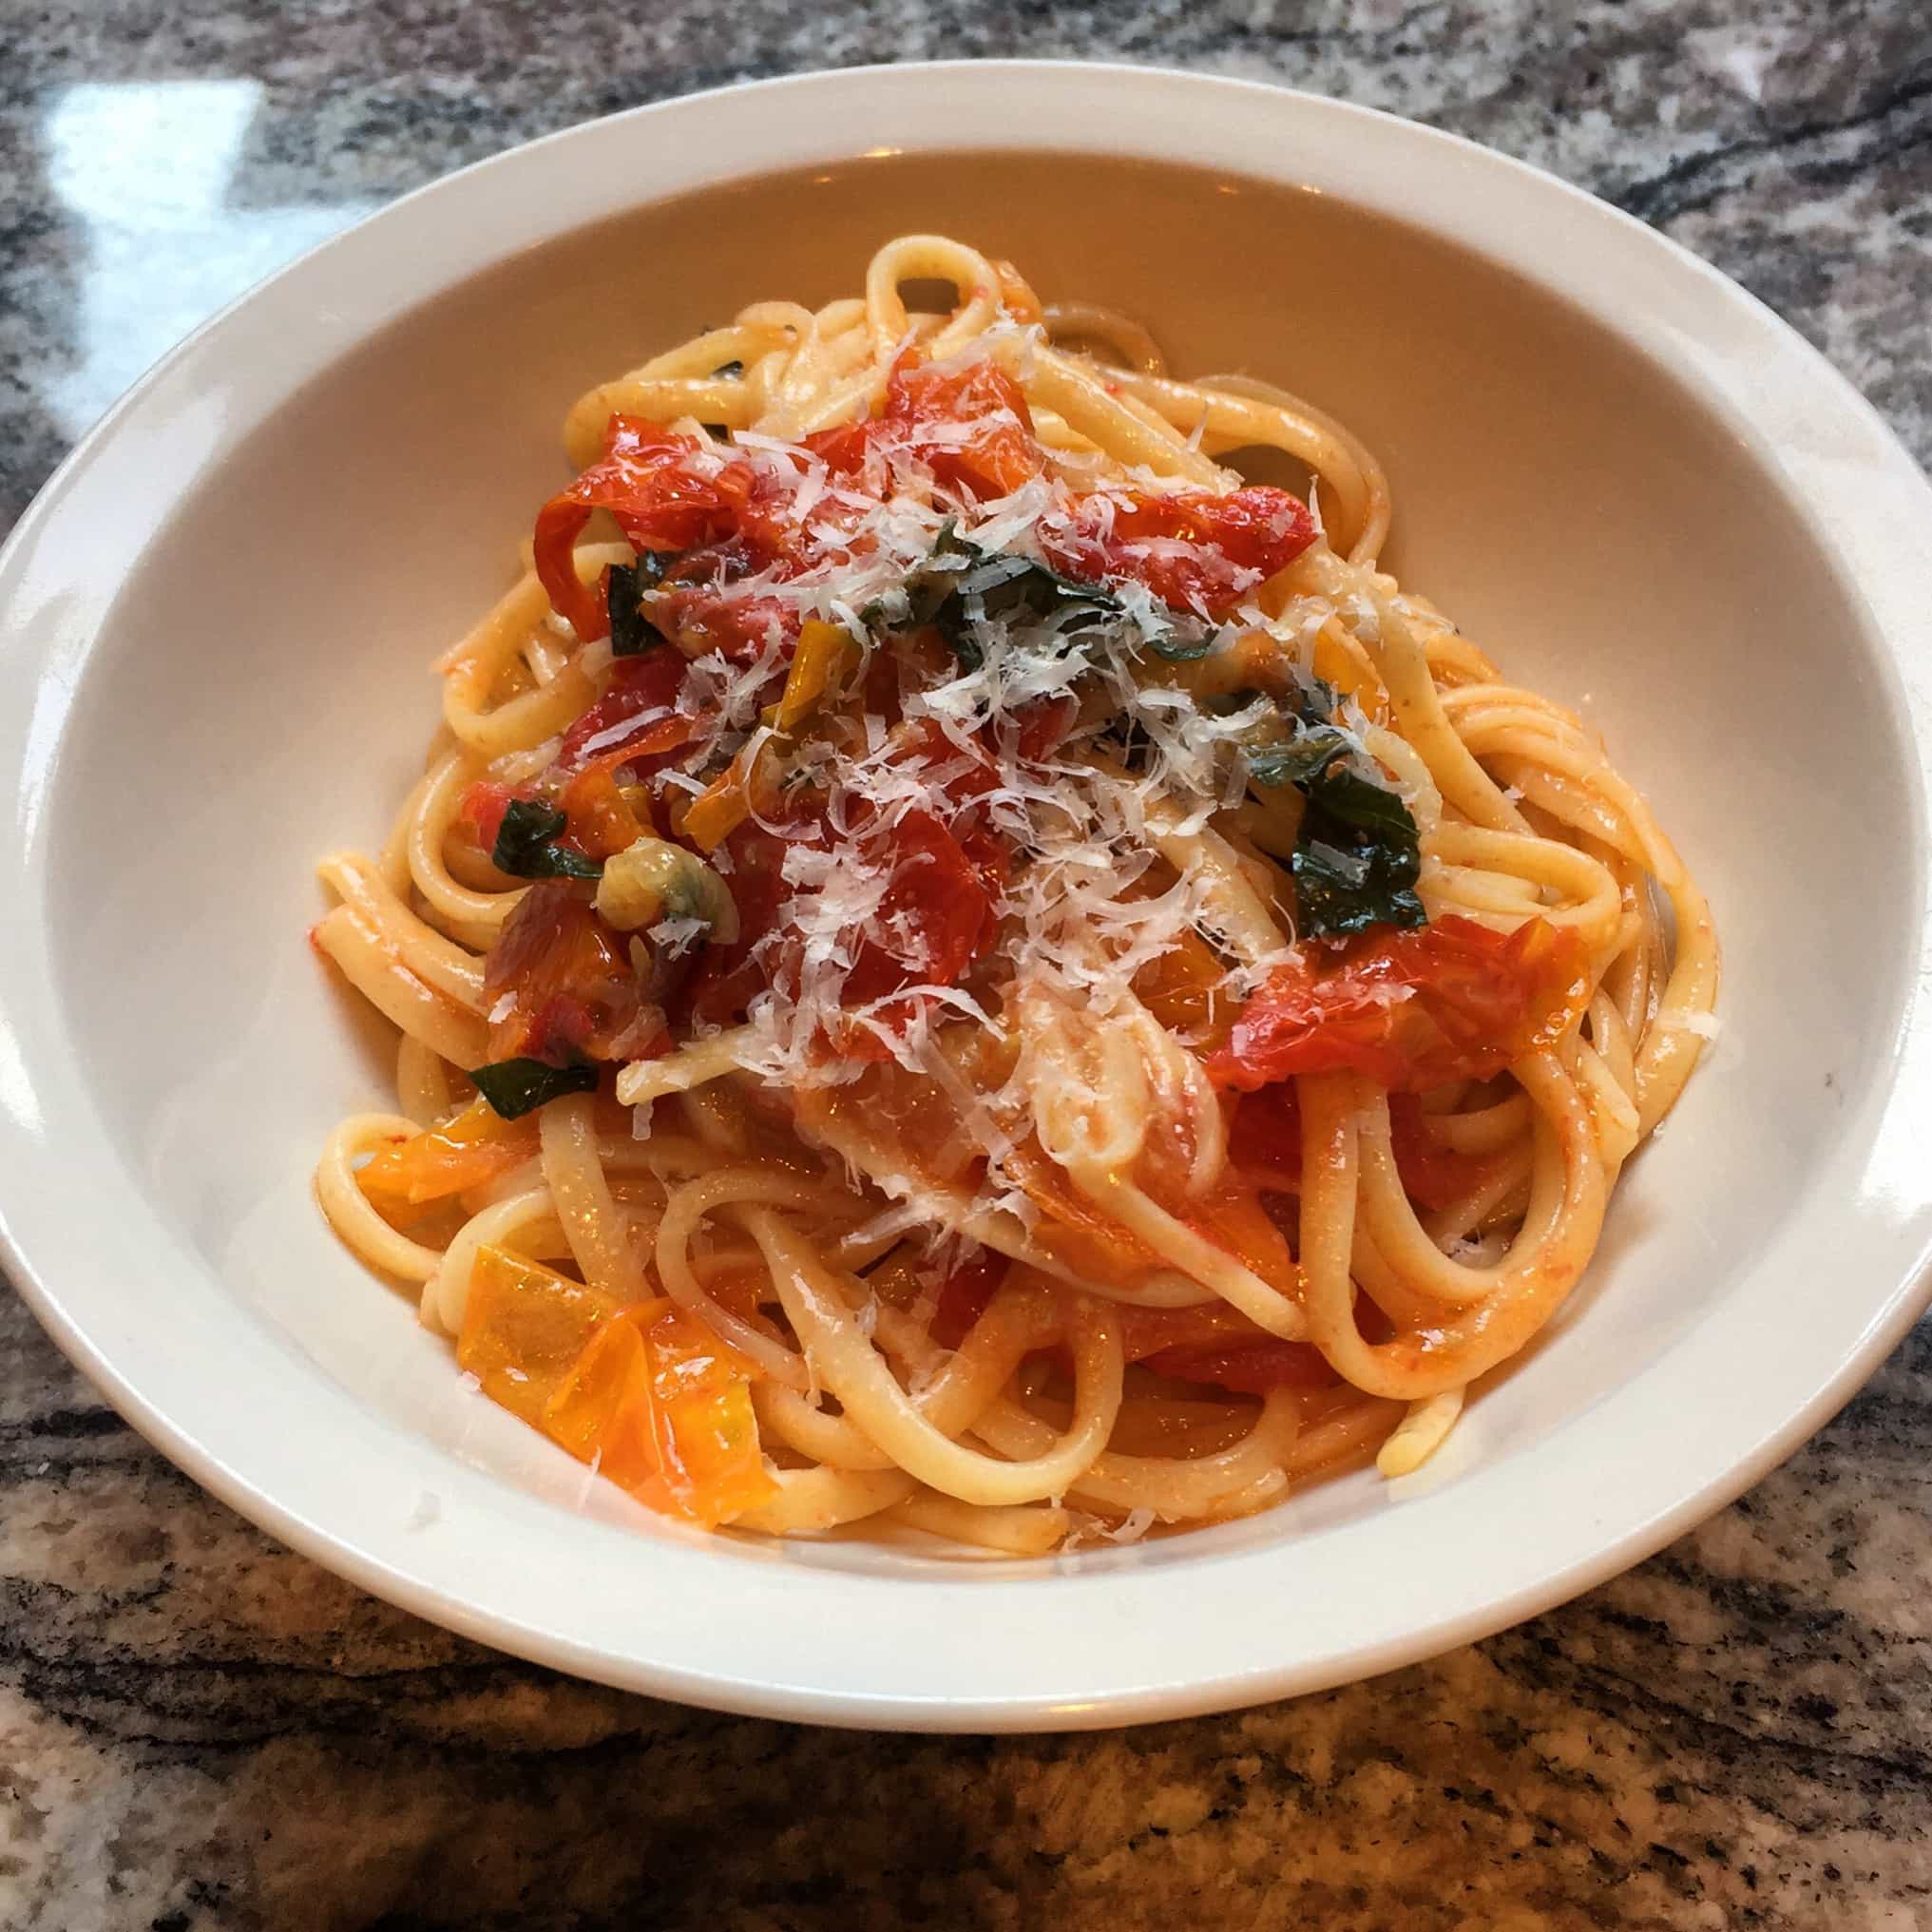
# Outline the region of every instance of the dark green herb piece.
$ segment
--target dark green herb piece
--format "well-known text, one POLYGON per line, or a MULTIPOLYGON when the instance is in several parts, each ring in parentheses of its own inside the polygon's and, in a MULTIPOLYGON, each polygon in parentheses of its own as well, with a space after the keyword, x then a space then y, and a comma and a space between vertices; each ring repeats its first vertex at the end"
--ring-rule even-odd
MULTIPOLYGON (((742 360, 733 359, 720 365, 711 373, 713 378, 739 378, 745 373, 742 360)), ((729 441, 731 433, 727 426, 720 423, 707 423, 701 426, 715 441, 729 441)))
POLYGON ((966 671, 976 669, 985 658, 975 631, 986 619, 1023 608, 1041 618, 1057 620, 1069 642, 1081 633, 1121 614, 1119 601, 1096 588, 1064 580, 1043 565, 1020 556, 998 552, 972 563, 954 576, 951 585, 924 617, 932 623, 966 671))
POLYGON ((1282 712, 1288 734, 1249 749, 1250 774, 1263 786, 1294 784, 1307 797, 1291 861, 1301 929, 1310 936, 1348 935, 1380 924, 1410 928, 1426 923, 1426 914, 1414 889, 1420 871, 1419 832, 1399 794, 1346 763, 1354 740, 1330 719, 1339 698, 1331 687, 1318 681, 1282 712))
POLYGON ((1426 913, 1414 889, 1420 870, 1419 838, 1412 818, 1397 796, 1344 770, 1319 781, 1303 816, 1292 859, 1301 930, 1312 936, 1349 935, 1380 925, 1412 928, 1426 924, 1426 913))
POLYGON ((1294 736, 1249 750, 1249 771, 1255 783, 1272 788, 1290 783, 1306 789, 1349 750, 1351 741, 1346 733, 1331 724, 1299 730, 1294 736))
POLYGON ((598 1069, 588 1062, 559 1067, 534 1058, 516 1058, 469 1070, 469 1075, 487 1102, 502 1119, 515 1119, 561 1095, 595 1091, 598 1084, 598 1069))
POLYGON ((630 564, 614 564, 609 567, 606 595, 612 652, 615 657, 638 656, 667 641, 661 633, 641 612, 641 598, 662 581, 667 559, 657 552, 646 550, 638 555, 630 564))
POLYGON ((1148 641, 1147 647, 1157 657, 1169 662, 1190 662, 1204 659, 1215 649, 1220 638, 1219 631, 1202 626, 1181 626, 1148 641))
POLYGON ((553 843, 568 823, 565 813, 537 800, 513 799, 507 809, 492 850, 492 862, 503 871, 525 878, 566 877, 596 879, 602 875, 602 864, 578 851, 553 843))

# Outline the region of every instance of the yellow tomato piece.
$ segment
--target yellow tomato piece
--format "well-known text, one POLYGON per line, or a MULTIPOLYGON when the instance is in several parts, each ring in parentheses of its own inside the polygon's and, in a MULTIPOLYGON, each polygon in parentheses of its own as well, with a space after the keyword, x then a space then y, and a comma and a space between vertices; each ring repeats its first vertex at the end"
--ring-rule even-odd
POLYGON ((859 655, 859 647, 844 626, 814 619, 804 621, 780 702, 765 710, 762 720, 788 735, 813 711, 840 671, 859 655))
POLYGON ((1234 1002, 1227 990, 1228 970, 1196 933, 1183 932, 1174 946, 1140 968, 1134 978, 1134 991, 1154 1017, 1168 1030, 1180 1034, 1198 1048, 1220 1043, 1233 1023, 1234 1002))
POLYGON ((711 1528, 772 1499, 776 1486, 764 1463, 748 1382, 738 1379, 716 1390, 684 1395, 664 1406, 664 1413, 676 1448, 676 1467, 664 1469, 665 1485, 681 1510, 711 1528))
POLYGON ((538 1155, 538 1123, 533 1116, 516 1121, 503 1119, 480 1097, 450 1121, 385 1147, 361 1169, 356 1177, 365 1194, 378 1201, 417 1205, 461 1193, 495 1178, 538 1155))
POLYGON ((477 1377, 488 1396, 527 1422, 539 1425, 554 1391, 577 1363, 595 1333, 618 1313, 618 1304, 600 1291, 572 1280, 530 1259, 487 1244, 478 1249, 457 1353, 460 1366, 477 1377))
POLYGON ((537 1420, 545 1431, 582 1462, 594 1462, 600 1474, 656 1504, 653 1490, 662 1459, 664 1430, 654 1394, 649 1360, 641 1329, 633 1319, 617 1319, 599 1328, 556 1387, 537 1420))
POLYGON ((775 799, 775 767, 771 739, 756 736, 733 758, 732 765, 693 800, 679 829, 681 835, 707 851, 715 851, 728 835, 751 816, 755 800, 767 809, 775 799))

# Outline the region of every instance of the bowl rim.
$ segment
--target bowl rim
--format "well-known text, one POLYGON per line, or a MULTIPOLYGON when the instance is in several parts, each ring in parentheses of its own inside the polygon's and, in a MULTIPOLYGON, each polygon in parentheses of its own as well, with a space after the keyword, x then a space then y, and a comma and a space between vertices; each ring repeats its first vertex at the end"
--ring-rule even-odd
MULTIPOLYGON (((1476 1545, 1496 1560, 1483 1579, 1453 1582, 1419 1616, 1387 1604, 1307 1605, 1298 1641, 1259 1610, 1293 1589, 1303 1540, 1151 1568, 1123 1549, 1050 1581, 997 1572, 905 1582, 773 1559, 721 1569, 709 1551, 654 1541, 653 1631, 586 1590, 619 1530, 567 1517, 369 1413, 319 1468, 284 1426, 288 1414, 356 1400, 265 1322, 233 1322, 235 1304, 140 1196, 90 1218, 75 1154, 107 1142, 67 1033, 34 918, 0 924, 0 1258, 39 1321, 120 1413, 163 1453, 251 1521, 373 1594, 494 1648, 609 1684, 724 1711, 852 1726, 948 1731, 1089 1728, 1228 1709, 1369 1676, 1477 1638, 1564 1600, 1638 1560, 1731 1501, 1828 1419, 1875 1368, 1932 1295, 1932 1171, 1919 1177, 1917 1093, 1932 1097, 1932 934, 1923 888, 1901 920, 1910 952, 1889 1078, 1857 1098, 1827 1175, 1846 1204, 1830 1225, 1794 1228, 1782 1272, 1827 1264, 1871 1290, 1794 1305, 1756 1345, 1752 1375, 1736 1373, 1736 1341, 1697 1324, 1655 1363, 1547 1436, 1538 1454, 1478 1472, 1410 1517, 1418 1559, 1476 1545), (1532 1465, 1560 1451, 1584 1465, 1636 1387, 1704 1407, 1707 1427, 1563 1513, 1538 1510, 1532 1465), (183 1291, 220 1293, 239 1363, 262 1383, 242 1397, 196 1374, 161 1310, 132 1317, 97 1286, 141 1253, 183 1291), (877 1629, 909 1587, 952 1656, 898 1655, 877 1629), (428 1457, 446 1507, 435 1524, 413 1528, 395 1484, 397 1453, 428 1457), (546 1578, 492 1573, 488 1558, 508 1528, 555 1565, 546 1578), (1189 1632, 1211 1663, 1176 1669, 1143 1631, 1189 1632), (1496 1524, 1529 1509, 1535 1549, 1499 1546, 1496 1524), (760 1618, 787 1646, 747 1644, 760 1618)), ((231 304, 168 354, 81 439, 0 547, 0 641, 18 676, 0 688, 0 769, 17 832, 0 860, 0 899, 19 908, 45 904, 48 794, 67 706, 99 625, 169 506, 134 517, 119 563, 83 583, 61 559, 63 535, 116 498, 130 467, 225 449, 390 317, 524 247, 641 204, 803 165, 907 151, 1067 150, 1199 165, 1324 192, 1446 236, 1582 307, 1728 412, 1863 610, 1909 748, 1908 837, 1924 879, 1932 756, 1932 488, 1869 404, 1786 323, 1690 252, 1567 182, 1458 137, 1353 105, 1257 82, 1106 63, 966 60, 849 68, 737 85, 631 109, 528 142, 417 189, 313 249, 231 304), (650 154, 654 194, 625 194, 621 156, 650 154)), ((1374 1578, 1372 1523, 1319 1531, 1335 1575, 1374 1578)))

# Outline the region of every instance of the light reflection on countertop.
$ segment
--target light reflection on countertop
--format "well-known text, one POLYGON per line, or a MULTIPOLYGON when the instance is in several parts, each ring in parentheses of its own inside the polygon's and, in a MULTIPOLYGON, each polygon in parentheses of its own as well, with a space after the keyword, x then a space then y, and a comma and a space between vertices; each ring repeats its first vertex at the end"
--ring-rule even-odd
POLYGON ((248 79, 78 84, 59 90, 47 111, 48 188, 81 233, 74 365, 48 382, 43 392, 62 432, 76 438, 156 360, 196 326, 275 270, 380 205, 378 199, 340 201, 318 206, 252 207, 238 202, 232 188, 246 139, 263 102, 262 85, 248 79))

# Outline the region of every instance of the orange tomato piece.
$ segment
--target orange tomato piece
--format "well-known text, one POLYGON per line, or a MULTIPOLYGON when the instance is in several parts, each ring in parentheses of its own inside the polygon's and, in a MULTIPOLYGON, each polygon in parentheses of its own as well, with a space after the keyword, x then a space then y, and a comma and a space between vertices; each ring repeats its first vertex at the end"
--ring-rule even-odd
POLYGON ((486 1244, 478 1249, 457 1353, 460 1367, 476 1376, 489 1398, 528 1423, 541 1425, 547 1403, 600 1329, 618 1312, 617 1303, 600 1291, 574 1281, 528 1258, 486 1244))
POLYGON ((554 1441, 654 1508, 713 1527, 769 1499, 775 1487, 766 1469, 749 1391, 757 1368, 716 1337, 701 1319, 660 1299, 631 1310, 598 1329, 555 1386, 538 1420, 554 1441))
POLYGON ((556 803, 567 815, 569 837, 591 857, 604 859, 627 849, 646 830, 625 799, 609 767, 594 763, 576 773, 564 787, 556 803))
POLYGON ((712 1528, 769 1500, 776 1490, 764 1463, 750 1390, 756 1367, 717 1337, 700 1318, 675 1309, 656 1318, 643 1333, 653 1389, 669 1438, 659 1474, 672 1508, 712 1528))
POLYGON ((537 1420, 545 1431, 582 1462, 594 1463, 600 1474, 650 1502, 662 1459, 662 1434, 643 1335, 634 1320, 613 1320, 597 1330, 556 1387, 537 1420))
POLYGON ((364 1193, 378 1202, 418 1205, 459 1194, 494 1179, 537 1155, 538 1128, 535 1118, 506 1121, 480 1097, 450 1121, 392 1143, 378 1153, 358 1172, 357 1180, 364 1193))
POLYGON ((1226 990, 1228 972, 1198 935, 1186 931, 1172 948, 1144 966, 1134 979, 1134 991, 1159 1023, 1204 1052, 1226 1043, 1236 1002, 1226 990))

